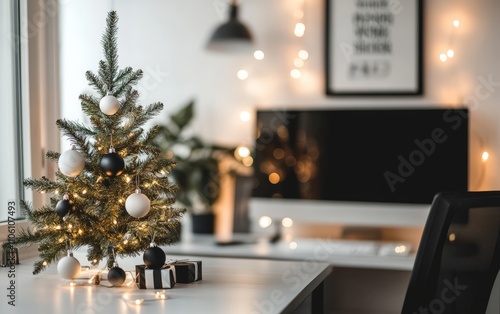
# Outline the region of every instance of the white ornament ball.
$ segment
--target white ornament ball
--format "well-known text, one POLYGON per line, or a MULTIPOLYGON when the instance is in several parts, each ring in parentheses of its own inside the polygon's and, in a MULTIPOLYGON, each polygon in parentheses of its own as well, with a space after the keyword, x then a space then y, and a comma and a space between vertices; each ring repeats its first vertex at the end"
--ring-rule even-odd
POLYGON ((60 155, 58 162, 59 168, 62 173, 70 177, 75 177, 81 173, 85 166, 85 160, 79 152, 75 150, 67 150, 60 155))
POLYGON ((119 110, 120 106, 118 99, 112 95, 105 95, 100 101, 100 109, 104 114, 109 115, 113 115, 119 110))
POLYGON ((133 217, 137 218, 141 218, 147 215, 150 209, 150 201, 147 196, 139 192, 135 192, 129 196, 126 200, 125 205, 126 211, 133 217))
POLYGON ((69 279, 70 280, 75 278, 79 275, 81 268, 80 262, 74 257, 71 255, 63 257, 58 263, 57 266, 57 270, 60 276, 65 279, 69 279))

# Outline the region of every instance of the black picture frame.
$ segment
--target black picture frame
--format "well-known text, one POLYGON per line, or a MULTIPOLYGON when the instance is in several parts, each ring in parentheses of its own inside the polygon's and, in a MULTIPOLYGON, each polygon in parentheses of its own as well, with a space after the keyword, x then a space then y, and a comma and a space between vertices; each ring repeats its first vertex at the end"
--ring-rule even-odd
POLYGON ((407 96, 423 94, 423 0, 326 0, 325 34, 326 38, 325 68, 326 94, 333 96, 407 96))

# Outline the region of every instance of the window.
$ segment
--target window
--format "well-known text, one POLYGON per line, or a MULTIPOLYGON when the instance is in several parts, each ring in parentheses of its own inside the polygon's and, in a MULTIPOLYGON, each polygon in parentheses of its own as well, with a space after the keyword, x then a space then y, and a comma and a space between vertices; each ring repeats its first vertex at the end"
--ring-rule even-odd
POLYGON ((21 97, 20 64, 21 56, 20 51, 19 28, 20 12, 19 1, 0 1, 0 93, 2 101, 0 105, 0 135, 2 136, 1 145, 2 152, 0 155, 0 174, 1 178, 0 189, 0 222, 6 221, 10 218, 20 218, 22 215, 18 202, 23 196, 22 180, 23 176, 23 166, 21 108, 21 97), (15 202, 15 211, 9 210, 9 206, 10 202, 15 202))

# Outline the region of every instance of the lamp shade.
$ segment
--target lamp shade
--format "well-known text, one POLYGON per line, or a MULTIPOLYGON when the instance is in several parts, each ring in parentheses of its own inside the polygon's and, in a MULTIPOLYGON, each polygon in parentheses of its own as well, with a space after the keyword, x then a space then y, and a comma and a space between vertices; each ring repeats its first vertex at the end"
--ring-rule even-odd
POLYGON ((252 35, 248 28, 238 20, 238 6, 234 3, 230 5, 230 17, 228 21, 216 28, 207 45, 208 50, 216 51, 239 52, 248 51, 252 45, 252 35))

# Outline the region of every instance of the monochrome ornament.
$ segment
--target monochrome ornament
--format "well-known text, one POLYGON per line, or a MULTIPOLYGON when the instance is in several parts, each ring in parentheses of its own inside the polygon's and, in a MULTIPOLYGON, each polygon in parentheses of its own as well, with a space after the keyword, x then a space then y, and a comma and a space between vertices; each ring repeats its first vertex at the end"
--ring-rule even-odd
POLYGON ((109 282, 112 286, 119 287, 123 284, 126 278, 126 274, 125 271, 116 264, 115 265, 115 266, 109 270, 107 278, 109 282))
POLYGON ((99 105, 100 109, 104 114, 109 115, 113 115, 119 110, 120 106, 118 99, 111 94, 109 93, 101 99, 99 105))
POLYGON ((75 278, 79 275, 81 268, 80 262, 74 257, 73 258, 73 253, 69 252, 68 255, 59 260, 57 267, 58 274, 63 278, 66 279, 71 280, 75 278))
POLYGON ((85 160, 83 156, 79 152, 75 150, 75 146, 73 148, 62 153, 59 158, 58 161, 59 170, 65 175, 71 177, 76 177, 82 172, 85 167, 85 160))
POLYGON ((119 176, 123 171, 125 167, 125 163, 122 157, 117 153, 115 151, 113 147, 110 147, 109 152, 108 154, 104 155, 100 162, 100 166, 102 170, 106 175, 106 176, 113 177, 119 176))
POLYGON ((132 194, 127 197, 125 204, 126 211, 130 214, 129 215, 135 218, 141 218, 147 215, 150 210, 150 202, 149 198, 145 195, 141 193, 140 189, 136 189, 135 193, 132 194))
POLYGON ((73 208, 72 202, 69 199, 68 195, 66 193, 63 197, 63 199, 61 200, 56 204, 55 211, 59 217, 64 218, 73 208))
POLYGON ((165 252, 153 242, 154 243, 151 243, 149 248, 144 252, 143 257, 144 264, 145 264, 147 268, 154 269, 159 269, 165 264, 166 258, 165 252))

